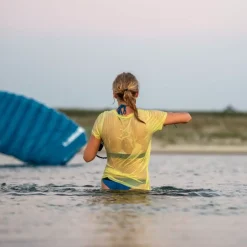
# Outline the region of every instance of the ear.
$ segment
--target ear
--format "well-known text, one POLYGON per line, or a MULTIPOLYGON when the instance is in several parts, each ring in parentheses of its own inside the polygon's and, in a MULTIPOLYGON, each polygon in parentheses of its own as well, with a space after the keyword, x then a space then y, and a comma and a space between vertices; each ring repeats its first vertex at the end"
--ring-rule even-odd
POLYGON ((113 92, 113 98, 117 99, 117 97, 116 93, 113 92))
POLYGON ((138 99, 139 93, 138 91, 135 95, 136 99, 137 97, 138 99))

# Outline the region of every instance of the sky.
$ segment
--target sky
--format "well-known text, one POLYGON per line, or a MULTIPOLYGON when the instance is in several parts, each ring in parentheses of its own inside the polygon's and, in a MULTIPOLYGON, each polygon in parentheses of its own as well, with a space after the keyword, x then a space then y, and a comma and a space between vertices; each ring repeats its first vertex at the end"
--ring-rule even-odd
POLYGON ((210 0, 206 1, 194 0, 177 0, 173 1, 161 0, 103 0, 44 0, 40 1, 26 0, 0 0, 0 89, 22 94, 36 99, 52 107, 99 108, 114 107, 112 93, 112 82, 119 73, 128 71, 135 74, 140 84, 140 96, 137 102, 138 106, 144 108, 154 108, 172 110, 221 110, 230 105, 239 110, 247 111, 247 44, 247 0, 210 0))

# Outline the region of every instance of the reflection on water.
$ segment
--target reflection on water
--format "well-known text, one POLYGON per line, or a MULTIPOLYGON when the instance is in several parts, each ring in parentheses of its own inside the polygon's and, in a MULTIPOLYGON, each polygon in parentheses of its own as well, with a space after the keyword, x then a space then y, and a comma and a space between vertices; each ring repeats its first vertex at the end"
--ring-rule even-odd
POLYGON ((139 193, 141 194, 124 192, 125 193, 106 193, 106 195, 92 197, 87 199, 87 203, 93 207, 94 206, 97 208, 90 208, 93 212, 92 220, 96 227, 95 234, 97 235, 97 239, 95 243, 95 246, 101 242, 100 239, 105 239, 103 240, 107 242, 107 246, 152 246, 152 241, 149 241, 149 238, 144 238, 149 234, 146 226, 151 223, 149 221, 152 219, 144 212, 143 207, 146 206, 151 206, 151 200, 149 194, 139 193))
POLYGON ((120 204, 126 205, 131 204, 137 204, 150 205, 151 202, 149 192, 133 192, 129 191, 124 192, 116 191, 102 191, 102 196, 96 196, 91 198, 93 204, 113 205, 120 204))

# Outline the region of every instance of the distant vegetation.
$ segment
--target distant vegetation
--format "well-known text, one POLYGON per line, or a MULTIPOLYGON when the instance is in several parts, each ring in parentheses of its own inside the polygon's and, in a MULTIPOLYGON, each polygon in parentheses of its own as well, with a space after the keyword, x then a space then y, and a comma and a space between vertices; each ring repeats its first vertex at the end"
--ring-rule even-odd
MULTIPOLYGON (((163 131, 157 132, 153 137, 163 145, 172 144, 182 144, 205 145, 209 144, 216 145, 247 145, 247 112, 239 112, 228 106, 223 112, 198 112, 188 111, 191 113, 193 120, 188 124, 174 126, 166 126, 163 131)), ((88 136, 89 136, 94 122, 97 116, 105 109, 99 110, 73 109, 58 109, 86 129, 88 136)))

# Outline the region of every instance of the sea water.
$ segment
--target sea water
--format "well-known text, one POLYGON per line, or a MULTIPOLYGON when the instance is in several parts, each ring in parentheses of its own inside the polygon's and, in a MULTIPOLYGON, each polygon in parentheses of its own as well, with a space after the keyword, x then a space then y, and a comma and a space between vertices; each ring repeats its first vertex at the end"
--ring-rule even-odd
POLYGON ((247 247, 247 155, 206 155, 152 154, 150 164, 150 175, 152 190, 148 193, 126 192, 103 192, 100 188, 100 181, 105 165, 105 160, 96 158, 92 163, 84 163, 81 156, 77 155, 67 166, 50 167, 52 166, 34 167, 26 166, 15 160, 4 156, 0 156, 0 247, 6 247, 67 246, 71 247, 76 246, 125 246, 181 246, 196 247, 200 246, 223 247, 247 247))

